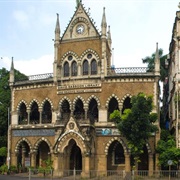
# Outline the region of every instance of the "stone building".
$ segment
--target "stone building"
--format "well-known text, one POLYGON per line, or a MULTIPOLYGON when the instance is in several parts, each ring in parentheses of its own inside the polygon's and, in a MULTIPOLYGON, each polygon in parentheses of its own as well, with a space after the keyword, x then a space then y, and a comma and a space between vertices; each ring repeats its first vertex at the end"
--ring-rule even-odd
MULTIPOLYGON (((63 35, 61 35, 60 23, 58 14, 55 28, 54 51, 53 73, 40 75, 30 76, 24 80, 16 81, 14 71, 13 60, 10 72, 11 102, 11 124, 9 130, 9 144, 10 164, 16 166, 20 165, 23 167, 31 166, 33 167, 44 166, 44 160, 50 157, 53 161, 54 173, 61 176, 67 170, 79 170, 82 176, 89 176, 90 171, 100 171, 105 173, 109 170, 120 170, 131 171, 131 155, 125 137, 121 136, 114 122, 110 120, 110 115, 114 110, 118 110, 123 113, 124 109, 132 107, 130 101, 132 96, 144 91, 145 95, 153 95, 154 107, 154 112, 159 112, 159 106, 158 102, 159 94, 159 84, 158 84, 160 72, 159 67, 159 56, 156 52, 155 69, 153 72, 148 72, 146 68, 118 68, 112 67, 111 60, 112 59, 111 36, 110 27, 107 27, 105 8, 103 10, 101 28, 101 32, 98 32, 91 18, 80 1, 63 35)), ((144 152, 141 157, 142 161, 138 166, 138 170, 149 170, 150 173, 157 168, 157 158, 155 152, 155 147, 159 137, 159 133, 153 135, 144 147, 144 152)), ((158 52, 158 46, 155 51, 158 52)))
MULTIPOLYGON (((179 95, 180 87, 180 11, 176 12, 175 20, 173 26, 172 32, 172 36, 169 48, 169 54, 166 63, 168 74, 168 75, 165 80, 164 85, 164 92, 163 96, 164 104, 163 102, 164 115, 164 119, 168 124, 172 134, 174 134, 176 138, 176 145, 179 149, 180 147, 180 93, 179 95)), ((180 9, 180 5, 179 3, 179 7, 180 9)))

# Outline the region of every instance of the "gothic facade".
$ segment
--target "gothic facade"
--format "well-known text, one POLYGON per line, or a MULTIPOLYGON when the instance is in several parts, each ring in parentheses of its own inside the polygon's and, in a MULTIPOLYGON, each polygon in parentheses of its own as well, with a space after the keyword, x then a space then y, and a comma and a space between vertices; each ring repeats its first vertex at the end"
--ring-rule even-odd
MULTIPOLYGON (((126 108, 131 108, 131 97, 141 92, 153 96, 154 109, 153 112, 159 113, 159 84, 158 84, 160 72, 159 67, 159 57, 156 53, 155 70, 149 73, 146 68, 118 68, 112 67, 111 60, 112 59, 111 36, 110 27, 107 27, 105 9, 103 9, 101 28, 101 32, 98 32, 91 18, 80 1, 75 12, 63 35, 61 33, 59 18, 58 13, 55 30, 54 49, 53 73, 33 76, 29 76, 24 80, 16 81, 14 71, 13 61, 10 73, 11 101, 11 124, 9 130, 9 142, 10 164, 17 166, 20 164, 24 168, 28 166, 34 167, 43 166, 48 157, 53 160, 54 174, 62 176, 65 170, 79 170, 82 176, 86 177, 90 175, 90 171, 96 171, 107 172, 107 170, 124 170, 128 172, 131 170, 131 154, 128 148, 126 138, 121 135, 116 126, 116 123, 110 120, 110 115, 114 110, 118 110, 123 113, 126 108)), ((157 163, 157 157, 155 153, 155 147, 159 138, 159 131, 149 139, 144 148, 144 152, 141 157, 142 161, 138 166, 138 170, 148 170, 151 172, 158 168, 157 163)), ((159 51, 157 46, 156 52, 159 51)))

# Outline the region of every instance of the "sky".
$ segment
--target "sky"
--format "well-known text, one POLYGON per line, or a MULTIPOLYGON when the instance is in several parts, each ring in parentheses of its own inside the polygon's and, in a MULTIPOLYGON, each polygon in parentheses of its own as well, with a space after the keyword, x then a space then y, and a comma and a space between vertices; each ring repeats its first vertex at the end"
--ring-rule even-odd
MULTIPOLYGON (((60 19, 61 37, 64 32, 76 9, 76 0, 0 0, 0 69, 4 67, 9 71, 12 57, 14 58, 14 67, 22 73, 30 75, 49 73, 53 73, 54 47, 53 43, 56 18, 56 13, 58 13, 60 19)), ((169 50, 169 46, 172 36, 172 31, 176 13, 179 10, 178 5, 180 0, 81 0, 85 8, 89 8, 90 16, 95 22, 98 30, 101 31, 101 24, 103 9, 104 6, 106 9, 106 15, 107 25, 110 25, 111 31, 113 54, 113 61, 116 68, 121 67, 143 67, 147 65, 142 63, 142 58, 149 56, 155 52, 157 41, 160 49, 163 48, 164 54, 168 54, 169 50)))

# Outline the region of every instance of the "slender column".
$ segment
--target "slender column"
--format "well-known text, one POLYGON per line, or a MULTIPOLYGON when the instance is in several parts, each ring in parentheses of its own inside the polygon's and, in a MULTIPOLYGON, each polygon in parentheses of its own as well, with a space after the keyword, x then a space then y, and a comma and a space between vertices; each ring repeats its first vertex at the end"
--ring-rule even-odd
POLYGON ((85 106, 84 108, 85 112, 85 117, 84 117, 86 121, 87 119, 87 115, 88 107, 85 106))
POLYGON ((27 109, 27 115, 28 113, 27 120, 28 124, 30 124, 30 109, 27 109))
POLYGON ((130 172, 131 168, 130 163, 130 154, 126 153, 125 153, 125 170, 126 172, 130 172))
POLYGON ((153 160, 153 154, 149 154, 149 169, 148 173, 149 171, 149 176, 152 176, 153 174, 153 169, 154 165, 153 160))
POLYGON ((22 167, 24 170, 25 166, 25 155, 26 151, 25 147, 22 147, 22 167))
POLYGON ((81 65, 82 64, 78 62, 78 76, 82 76, 81 71, 82 73, 81 65))
POLYGON ((42 108, 39 108, 39 123, 42 124, 42 108))
POLYGON ((31 152, 31 165, 32 167, 36 167, 36 160, 37 152, 33 152, 32 154, 31 152))

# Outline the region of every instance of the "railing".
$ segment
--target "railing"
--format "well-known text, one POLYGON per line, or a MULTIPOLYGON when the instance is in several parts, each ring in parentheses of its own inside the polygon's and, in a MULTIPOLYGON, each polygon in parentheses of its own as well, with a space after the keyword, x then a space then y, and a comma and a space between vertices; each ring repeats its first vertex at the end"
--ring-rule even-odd
MULTIPOLYGON (((56 172, 52 169, 46 169, 42 170, 36 169, 32 168, 34 169, 29 169, 29 174, 28 172, 26 176, 30 176, 29 177, 30 180, 37 179, 37 177, 41 177, 44 176, 44 179, 67 180, 65 179, 72 180, 80 180, 85 179, 100 180, 121 180, 119 179, 126 180, 179 180, 180 178, 180 171, 176 170, 168 171, 151 171, 153 172, 147 171, 136 171, 126 172, 123 170, 116 170, 98 171, 94 170, 86 171, 87 179, 85 176, 84 178, 80 175, 83 175, 82 170, 65 170, 56 172)), ((24 173, 23 176, 25 176, 24 173)))
POLYGON ((132 74, 136 73, 134 74, 141 73, 139 74, 146 73, 148 72, 148 68, 146 67, 126 67, 124 68, 108 68, 108 75, 112 75, 127 74, 132 74))
POLYGON ((53 73, 47 73, 45 74, 41 74, 28 76, 18 79, 16 79, 16 82, 23 81, 29 81, 44 80, 53 78, 53 73))

